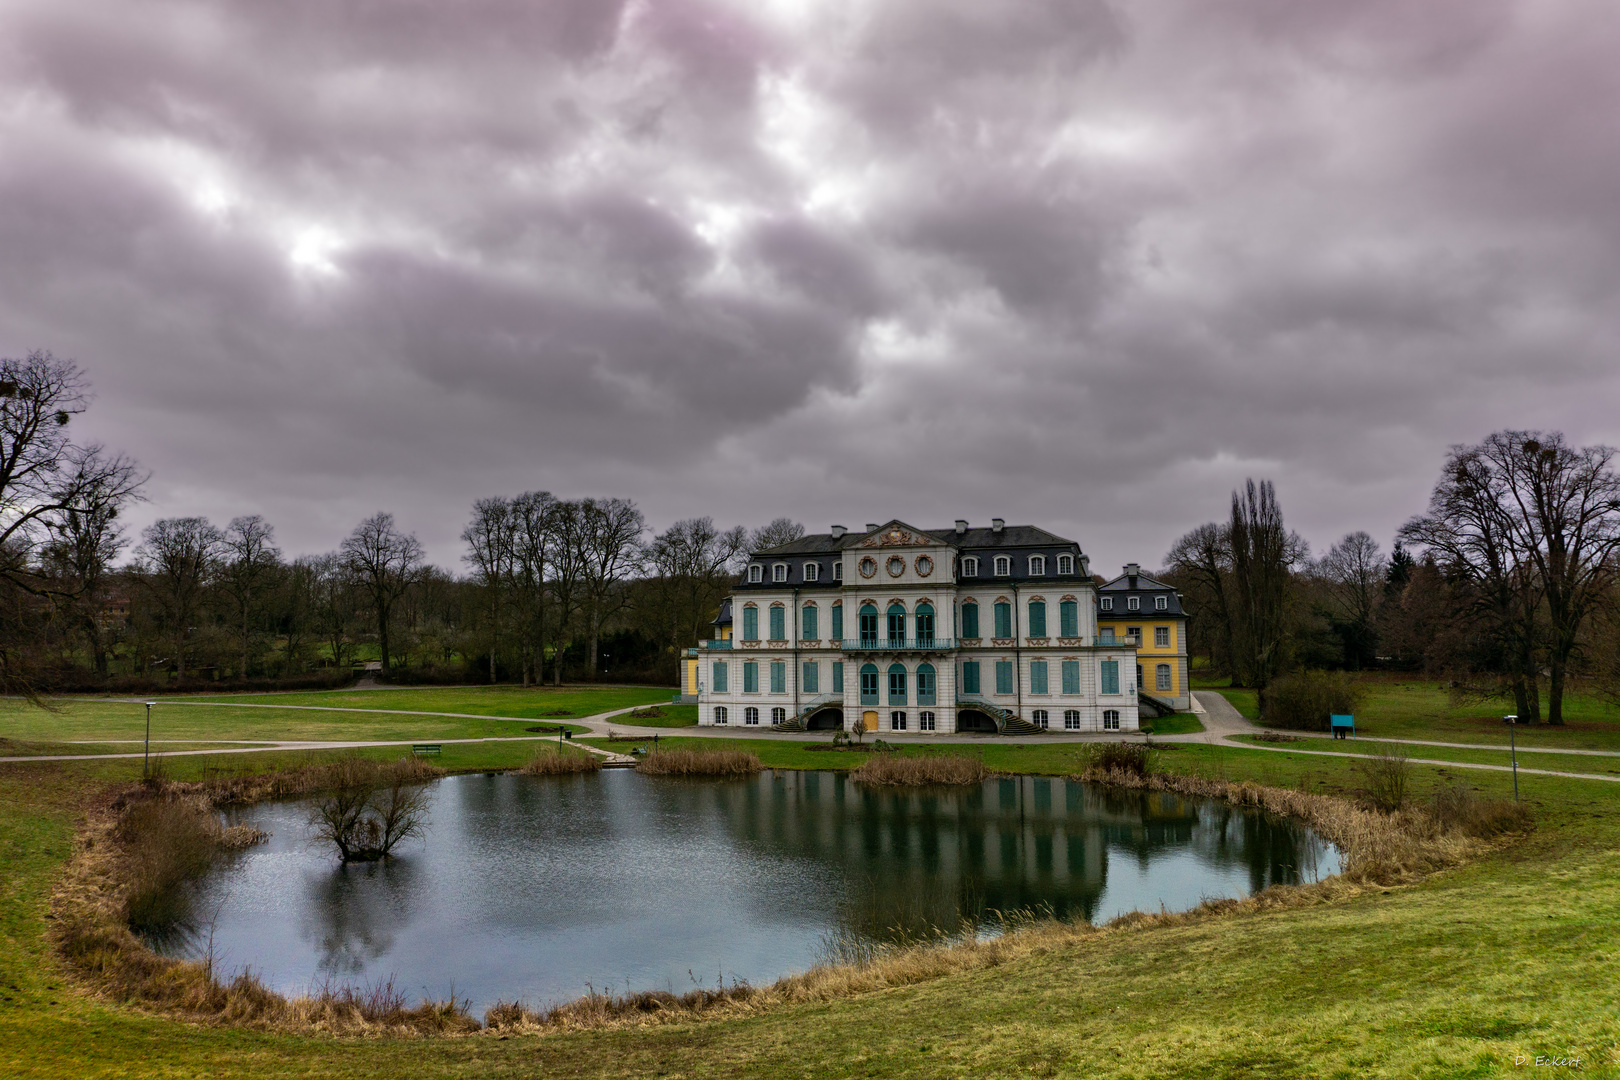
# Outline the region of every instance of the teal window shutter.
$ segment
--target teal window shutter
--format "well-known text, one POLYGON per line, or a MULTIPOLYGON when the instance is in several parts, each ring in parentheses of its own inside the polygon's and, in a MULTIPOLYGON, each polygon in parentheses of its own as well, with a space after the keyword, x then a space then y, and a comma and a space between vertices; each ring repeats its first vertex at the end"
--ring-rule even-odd
POLYGON ((1116 695, 1120 693, 1119 684, 1119 665, 1117 660, 1106 660, 1101 663, 1100 694, 1116 695))
POLYGON ((1042 660, 1031 661, 1030 672, 1031 693, 1043 695, 1048 693, 1048 666, 1046 661, 1042 660))
POLYGON ((835 605, 831 610, 831 636, 835 641, 843 639, 843 609, 842 605, 835 605))
POLYGON ((1078 615, 1077 604, 1074 600, 1060 602, 1060 636, 1067 638, 1074 638, 1079 636, 1078 627, 1078 615))
POLYGON ((750 606, 743 609, 743 641, 758 641, 758 627, 757 608, 750 606))
POLYGON ((994 605, 994 617, 995 637, 999 639, 1007 639, 1012 637, 1011 620, 1012 609, 1010 603, 1004 602, 999 602, 994 605))
POLYGON ((781 641, 786 639, 785 630, 785 608, 781 606, 775 606, 770 609, 770 641, 781 641))
POLYGON ((980 665, 978 661, 968 661, 963 664, 962 680, 964 693, 977 694, 981 693, 980 678, 980 665))
POLYGON ((860 686, 860 700, 862 705, 879 705, 879 672, 874 664, 866 664, 861 667, 859 674, 860 686))
POLYGON ((770 665, 770 682, 771 692, 775 694, 781 694, 786 692, 785 677, 785 661, 773 661, 770 665))
POLYGON ((1011 661, 996 661, 996 694, 1013 694, 1013 665, 1011 661))
POLYGON ((935 706, 936 680, 936 674, 933 665, 925 663, 919 666, 916 673, 916 682, 917 704, 921 706, 935 706))
POLYGON ((728 693, 728 665, 724 662, 714 662, 711 686, 712 693, 728 693))
POLYGON ((1029 613, 1028 632, 1027 636, 1032 637, 1043 638, 1047 636, 1046 629, 1046 606, 1044 601, 1035 600, 1029 603, 1029 613))
POLYGON ((891 604, 887 610, 887 638, 890 643, 900 643, 906 641, 906 613, 904 607, 898 604, 891 604))
MULTIPOLYGON (((836 661, 832 663, 832 692, 842 693, 844 689, 844 673, 843 669, 844 665, 841 661, 836 661)), ((836 613, 840 609, 834 609, 836 613)))
POLYGON ((750 661, 744 663, 744 685, 743 689, 745 693, 757 693, 759 689, 758 670, 757 662, 750 661))
POLYGON ((871 604, 863 604, 859 611, 859 636, 863 645, 875 645, 877 641, 878 625, 878 615, 876 607, 871 604))
POLYGON ((802 682, 804 692, 811 694, 819 693, 819 664, 814 661, 807 661, 803 663, 802 682))
POLYGON ((889 700, 889 705, 905 705, 907 701, 907 673, 903 664, 895 663, 888 668, 889 700))
POLYGON ((918 643, 924 645, 933 644, 935 637, 934 610, 930 603, 922 602, 917 605, 915 613, 915 638, 918 643))
POLYGON ((972 639, 980 638, 979 623, 979 609, 976 603, 963 605, 961 610, 962 630, 962 637, 972 639))
POLYGON ((1075 695, 1080 693, 1080 665, 1078 660, 1067 660, 1062 662, 1062 693, 1066 695, 1075 695))
POLYGON ((802 609, 802 630, 801 637, 806 640, 815 640, 819 639, 818 626, 818 608, 811 606, 802 609))

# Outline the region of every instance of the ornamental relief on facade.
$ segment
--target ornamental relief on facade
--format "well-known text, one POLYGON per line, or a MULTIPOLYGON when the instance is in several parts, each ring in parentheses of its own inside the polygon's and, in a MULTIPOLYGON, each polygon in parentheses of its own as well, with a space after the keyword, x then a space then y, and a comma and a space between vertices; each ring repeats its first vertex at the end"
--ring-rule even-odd
POLYGON ((1043 647, 1049 645, 1049 638, 1029 638, 1025 640, 1029 646, 1043 647))
POLYGON ((997 638, 992 640, 992 644, 997 647, 1010 647, 1015 645, 1015 639, 1009 638, 1003 639, 997 638))
POLYGON ((964 638, 960 640, 960 644, 965 647, 976 647, 980 646, 982 642, 982 638, 964 638))
POLYGON ((1063 647, 1079 647, 1083 646, 1083 640, 1079 638, 1059 638, 1059 645, 1063 647))
POLYGON ((859 546, 863 548, 899 546, 933 546, 936 542, 932 537, 912 533, 908 530, 895 528, 887 530, 880 534, 869 536, 862 540, 859 546))
POLYGON ((756 640, 744 640, 740 642, 743 649, 756 649, 760 647, 760 642, 756 640))

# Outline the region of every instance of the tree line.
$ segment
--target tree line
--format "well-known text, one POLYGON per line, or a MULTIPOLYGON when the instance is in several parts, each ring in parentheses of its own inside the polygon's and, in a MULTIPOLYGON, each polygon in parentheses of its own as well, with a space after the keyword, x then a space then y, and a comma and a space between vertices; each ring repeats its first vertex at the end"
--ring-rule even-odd
POLYGON ((1620 478, 1614 467, 1615 450, 1605 446, 1573 447, 1560 432, 1509 431, 1450 449, 1426 510, 1401 526, 1388 555, 1366 531, 1349 533, 1316 560, 1304 540, 1286 526, 1272 483, 1250 481, 1232 496, 1229 517, 1202 525, 1178 539, 1167 555, 1164 577, 1183 591, 1190 612, 1190 645, 1218 673, 1263 692, 1280 677, 1302 669, 1389 669, 1415 671, 1447 681, 1460 692, 1511 699, 1522 721, 1544 720, 1561 725, 1566 691, 1575 681, 1620 698, 1620 478))

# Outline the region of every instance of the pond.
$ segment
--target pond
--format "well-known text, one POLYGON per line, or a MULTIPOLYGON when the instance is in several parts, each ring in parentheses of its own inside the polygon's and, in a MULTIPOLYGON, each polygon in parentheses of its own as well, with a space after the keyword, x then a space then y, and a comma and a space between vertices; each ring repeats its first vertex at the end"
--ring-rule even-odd
POLYGON ((1275 883, 1309 882, 1338 872, 1338 852, 1299 824, 1219 803, 1042 778, 997 778, 969 788, 872 789, 830 772, 767 772, 741 782, 674 780, 613 769, 589 776, 461 775, 433 784, 429 831, 386 863, 341 865, 330 849, 311 842, 306 803, 257 804, 233 816, 268 831, 269 841, 224 865, 196 889, 193 926, 154 942, 163 952, 198 957, 212 944, 216 966, 230 972, 246 967, 282 993, 388 980, 404 993, 470 999, 476 1014, 502 998, 542 1006, 596 990, 683 990, 740 979, 759 984, 812 965, 838 943, 887 941, 935 928, 994 927, 997 912, 1030 909, 1101 922, 1132 910, 1186 910, 1211 897, 1240 897, 1275 883))

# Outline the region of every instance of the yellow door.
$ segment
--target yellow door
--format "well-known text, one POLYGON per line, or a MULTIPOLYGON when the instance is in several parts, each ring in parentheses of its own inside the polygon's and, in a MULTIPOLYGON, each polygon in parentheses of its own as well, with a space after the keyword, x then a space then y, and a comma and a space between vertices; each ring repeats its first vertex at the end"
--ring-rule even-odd
POLYGON ((879 718, 878 711, 868 711, 863 712, 863 729, 869 732, 878 730, 879 718))

